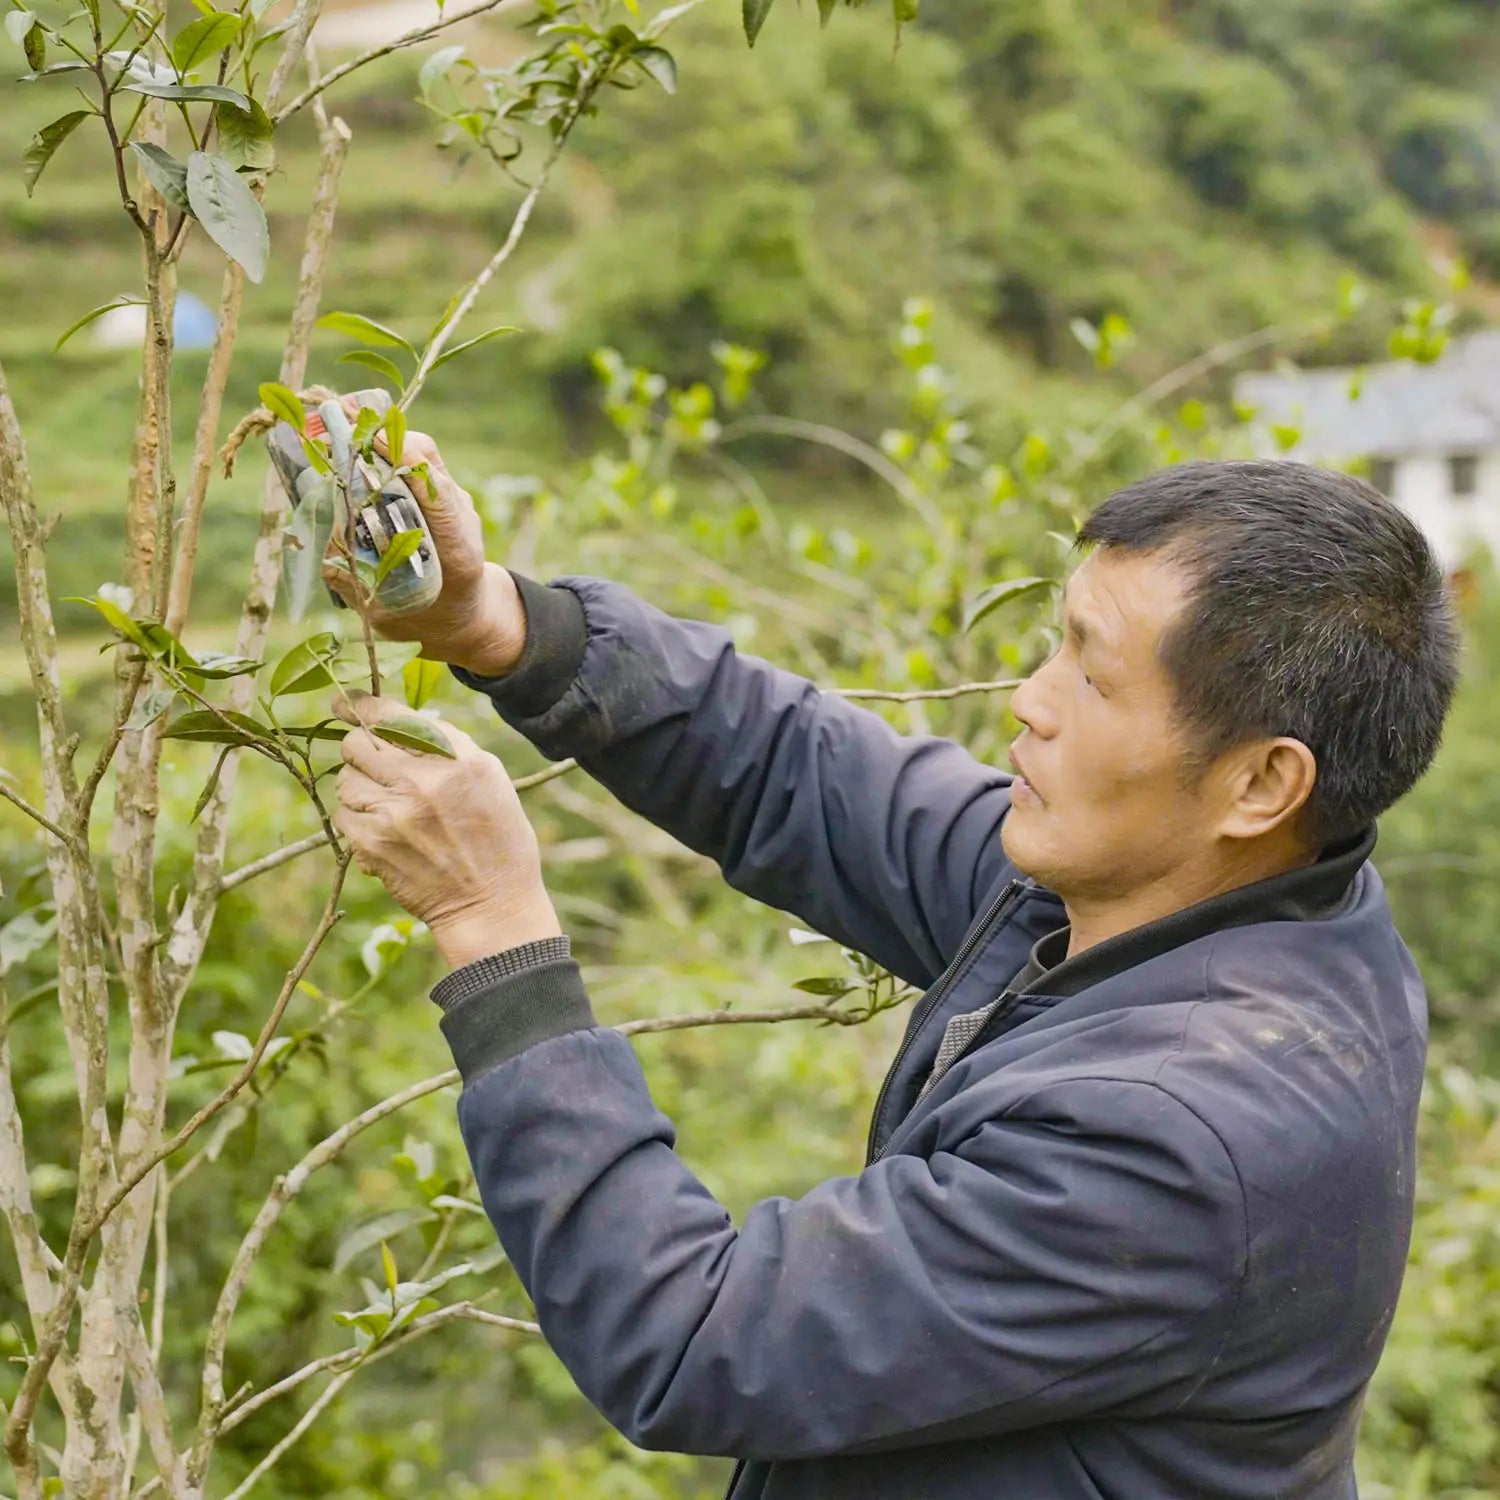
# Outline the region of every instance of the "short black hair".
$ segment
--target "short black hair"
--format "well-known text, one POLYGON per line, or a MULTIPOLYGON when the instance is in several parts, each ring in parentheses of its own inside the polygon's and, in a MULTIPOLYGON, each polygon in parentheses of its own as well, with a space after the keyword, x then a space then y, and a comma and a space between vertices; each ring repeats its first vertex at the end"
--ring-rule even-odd
POLYGON ((1418 781, 1436 754, 1460 673, 1461 632, 1445 573, 1420 528, 1396 505, 1358 478, 1289 461, 1195 462, 1159 472, 1106 498, 1082 526, 1076 545, 1167 555, 1191 577, 1188 602, 1160 641, 1159 653, 1191 744, 1185 773, 1190 783, 1223 753, 1255 738, 1289 736, 1306 744, 1317 760, 1317 780, 1297 824, 1301 838, 1319 848, 1359 834, 1418 781))

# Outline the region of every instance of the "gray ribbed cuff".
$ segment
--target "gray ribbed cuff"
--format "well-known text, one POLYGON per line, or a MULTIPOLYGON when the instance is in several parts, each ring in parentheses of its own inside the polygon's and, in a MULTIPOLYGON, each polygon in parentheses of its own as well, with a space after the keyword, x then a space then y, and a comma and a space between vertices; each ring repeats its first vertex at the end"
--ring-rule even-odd
POLYGON ((473 995, 489 988, 498 981, 542 964, 571 958, 571 942, 566 934, 531 941, 492 955, 486 956, 461 967, 439 981, 430 992, 432 1001, 446 1012, 473 995))
POLYGON ((445 1012, 440 1025, 466 1083, 541 1042, 596 1026, 577 962, 569 958, 531 967, 498 979, 445 1012))

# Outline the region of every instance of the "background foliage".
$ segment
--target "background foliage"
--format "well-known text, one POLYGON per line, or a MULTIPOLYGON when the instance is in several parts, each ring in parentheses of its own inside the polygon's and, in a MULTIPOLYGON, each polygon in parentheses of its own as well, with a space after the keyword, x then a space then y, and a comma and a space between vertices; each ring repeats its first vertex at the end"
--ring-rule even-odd
MULTIPOLYGON (((735 6, 707 6, 683 25, 676 98, 643 89, 593 121, 486 314, 535 330, 438 372, 417 415, 486 510, 492 554, 539 578, 572 571, 617 577, 672 611, 729 621, 745 647, 839 686, 915 688, 1022 673, 1046 651, 1045 612, 1019 601, 967 639, 957 629, 976 582, 1059 570, 1052 540, 1115 480, 1187 454, 1243 451, 1237 420, 1214 379, 1121 428, 1087 467, 1068 456, 1133 393, 1211 345, 1274 324, 1310 358, 1375 359, 1404 298, 1434 296, 1460 250, 1475 268, 1461 316, 1492 313, 1500 269, 1500 156, 1494 0, 952 0, 905 32, 893 65, 889 15, 843 14, 818 41, 813 13, 778 12, 747 56, 735 6), (746 424, 770 413, 830 424, 879 443, 928 510, 830 449, 746 424), (743 407, 727 411, 721 338, 767 356, 743 407), (1369 293, 1335 315, 1348 275, 1369 293), (636 366, 683 394, 669 406, 636 366)), ((1500 1496, 1500 981, 1500 782, 1494 777, 1500 598, 1487 572, 1470 623, 1468 678, 1437 769, 1383 824, 1377 862, 1432 993, 1436 1049, 1423 1122, 1422 1199, 1403 1307, 1367 1412, 1362 1462, 1367 1496, 1500 1496)), ((715 1494, 720 1466, 636 1453, 602 1429, 543 1346, 462 1327, 404 1350, 354 1385, 274 1474, 286 1496, 695 1497, 715 1494)), ((60 516, 53 594, 87 594, 119 572, 122 461, 135 415, 134 355, 55 337, 89 306, 137 284, 136 254, 95 158, 63 148, 30 201, 16 172, 0 175, 0 337, 45 505, 60 516)), ((290 1057, 270 1110, 231 1113, 172 1204, 190 1247, 171 1289, 167 1360, 195 1358, 222 1265, 276 1172, 355 1109, 447 1061, 423 993, 438 971, 420 935, 406 945, 379 890, 361 880, 288 1025, 327 1034, 290 1057)), ((533 799, 554 890, 606 1019, 791 1000, 794 979, 843 967, 829 949, 792 947, 787 920, 741 900, 702 866, 564 780, 533 799)), ((638 1043, 686 1158, 733 1209, 857 1168, 868 1110, 901 1023, 899 1011, 856 1029, 716 1029, 638 1043)), ((483 163, 437 152, 412 62, 353 76, 335 102, 354 132, 325 307, 354 306, 415 336, 503 231, 516 192, 483 163)), ((269 1377, 348 1342, 332 1313, 360 1306, 379 1251, 349 1234, 380 1219, 403 1268, 423 1258, 422 1204, 466 1178, 448 1094, 373 1133, 292 1210, 257 1272, 231 1347, 230 1384, 269 1377)), ((268 993, 300 948, 323 886, 305 862, 228 898, 178 1040, 182 1057, 209 1062, 257 1027, 268 993)), ((305 203, 313 169, 311 131, 294 121, 281 147, 266 280, 252 292, 227 410, 247 410, 273 369, 295 278, 298 225, 276 206, 305 203)), ((42 1003, 12 1037, 39 1161, 32 1185, 54 1232, 68 1210, 72 1078, 42 1003)), ((235 479, 215 487, 200 568, 193 644, 226 649, 254 530, 260 463, 249 451, 235 479)), ((37 844, 9 814, 0 826, 0 923, 13 996, 42 981, 37 844)), ((877 710, 998 759, 1015 728, 994 696, 877 710)), ((312 828, 285 786, 259 765, 247 772, 232 842, 246 857, 312 828)), ((211 751, 178 745, 167 757, 163 895, 190 865, 190 811, 211 751)), ((0 762, 27 784, 33 718, 17 653, 0 652, 0 762)), ((88 611, 60 605, 80 723, 105 675, 88 611)), ((519 775, 542 762, 448 682, 436 705, 484 734, 519 775)), ((57 102, 9 88, 0 145, 13 161, 57 102)), ((232 1434, 219 1474, 232 1481, 286 1428, 276 1409, 232 1434)), ((0 1352, 19 1353, 20 1333, 8 1247, 0 1248, 0 1352)), ((182 284, 212 302, 221 261, 201 243, 190 247, 182 284)), ((310 378, 348 384, 332 334, 316 345, 310 378)), ((217 1076, 184 1062, 173 1109, 204 1098, 217 1076)), ((16 639, 9 559, 0 579, 0 643, 16 639)), ((177 396, 192 399, 205 356, 182 354, 177 396)), ((502 57, 514 39, 497 27, 472 39, 474 53, 502 57)), ((476 1219, 456 1240, 478 1252, 491 1233, 476 1219)), ((496 1310, 525 1310, 503 1275, 496 1310)))

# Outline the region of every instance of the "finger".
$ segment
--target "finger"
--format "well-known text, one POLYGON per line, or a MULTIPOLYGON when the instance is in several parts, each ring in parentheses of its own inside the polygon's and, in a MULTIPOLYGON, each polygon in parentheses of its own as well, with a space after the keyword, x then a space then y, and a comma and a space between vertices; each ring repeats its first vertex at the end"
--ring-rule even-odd
POLYGON ((376 833, 368 815, 341 807, 334 812, 332 820, 336 829, 347 841, 358 868, 367 875, 376 875, 377 869, 374 847, 376 840, 376 833))
POLYGON ((352 766, 383 787, 392 788, 401 781, 406 753, 396 746, 377 741, 367 729, 358 729, 345 736, 341 746, 341 754, 346 766, 352 766))
POLYGON ((340 806, 357 813, 373 814, 389 801, 389 791, 353 765, 345 765, 336 779, 336 793, 340 806))

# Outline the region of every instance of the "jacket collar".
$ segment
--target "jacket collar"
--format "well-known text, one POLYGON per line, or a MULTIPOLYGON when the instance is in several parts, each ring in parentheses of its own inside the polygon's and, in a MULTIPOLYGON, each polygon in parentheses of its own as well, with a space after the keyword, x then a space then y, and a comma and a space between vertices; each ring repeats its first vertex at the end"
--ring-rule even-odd
POLYGON ((1033 947, 1028 972, 1034 967, 1047 970, 1024 990, 1024 993, 1065 998, 1196 939, 1234 927, 1277 921, 1304 921, 1332 916, 1342 907, 1357 873, 1373 851, 1377 835, 1374 824, 1360 834, 1326 849, 1316 862, 1207 899, 1092 946, 1071 960, 1064 959, 1070 933, 1068 924, 1041 938, 1033 947))

